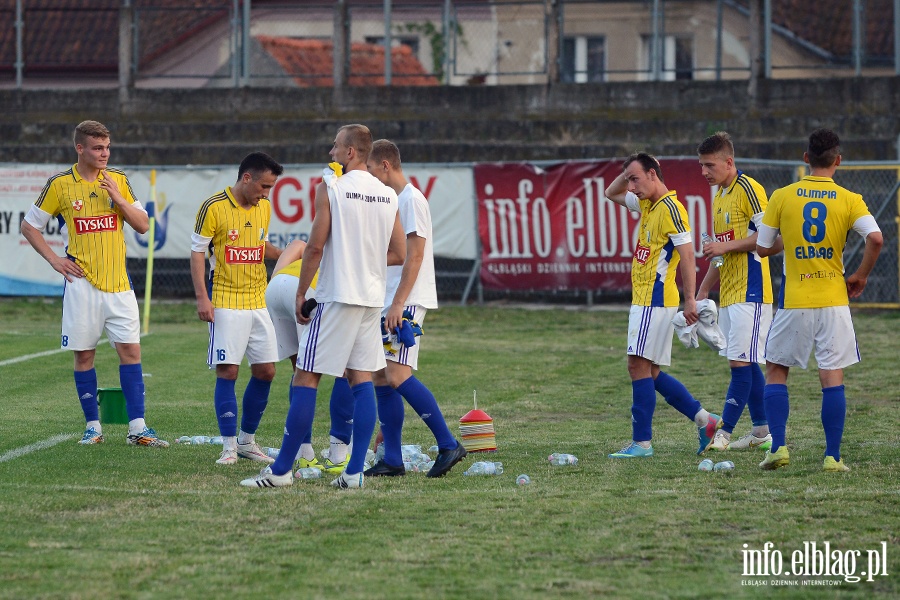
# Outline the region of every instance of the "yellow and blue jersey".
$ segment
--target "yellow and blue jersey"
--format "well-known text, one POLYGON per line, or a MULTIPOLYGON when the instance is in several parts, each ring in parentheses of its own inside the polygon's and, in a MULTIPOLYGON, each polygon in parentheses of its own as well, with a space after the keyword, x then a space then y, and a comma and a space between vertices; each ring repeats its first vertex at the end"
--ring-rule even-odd
POLYGON ((632 266, 632 304, 642 306, 678 307, 679 303, 679 294, 675 281, 677 266, 680 260, 670 236, 690 232, 686 210, 678 200, 675 192, 671 191, 654 203, 647 199, 639 200, 641 216, 632 266))
MULTIPOLYGON (((753 216, 764 212, 768 204, 765 190, 759 183, 742 172, 739 172, 730 186, 719 189, 713 201, 713 226, 716 240, 720 242, 745 239, 757 231, 756 224, 752 221, 753 216)), ((720 306, 726 306, 742 302, 772 303, 773 297, 768 257, 759 257, 753 249, 747 252, 729 252, 724 255, 724 261, 719 271, 720 281, 720 306)))
POLYGON ((209 256, 211 271, 211 300, 214 307, 233 309, 254 309, 265 308, 265 293, 267 281, 267 273, 264 262, 265 248, 270 220, 270 202, 266 199, 261 199, 256 207, 242 208, 234 198, 230 187, 205 200, 198 212, 194 232, 200 236, 211 239, 209 247, 209 256))
POLYGON ((773 193, 763 218, 763 224, 780 231, 784 244, 784 276, 779 306, 785 308, 813 308, 848 305, 849 301, 844 275, 843 253, 848 233, 859 218, 870 215, 862 196, 839 186, 829 177, 806 176, 796 183, 777 190, 773 193))
POLYGON ((88 282, 96 288, 105 292, 118 292, 131 290, 132 286, 126 270, 126 248, 123 230, 124 220, 122 213, 100 184, 105 175, 114 179, 121 193, 130 204, 135 203, 135 196, 124 172, 109 167, 92 182, 86 181, 77 171, 75 164, 71 168, 50 178, 35 202, 35 206, 54 217, 61 216, 66 224, 68 235, 67 253, 82 269, 88 282))

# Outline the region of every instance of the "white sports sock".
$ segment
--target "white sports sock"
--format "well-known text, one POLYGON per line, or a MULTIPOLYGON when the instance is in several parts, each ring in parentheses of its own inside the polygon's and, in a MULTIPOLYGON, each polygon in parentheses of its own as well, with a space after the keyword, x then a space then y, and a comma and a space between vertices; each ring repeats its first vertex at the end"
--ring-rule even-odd
POLYGON ((330 441, 329 460, 335 464, 339 464, 345 460, 349 451, 348 445, 343 442, 334 436, 330 436, 330 441))
POLYGON ((649 449, 651 446, 651 441, 638 441, 640 442, 635 442, 636 444, 645 449, 649 449))
POLYGON ((237 438, 234 436, 223 436, 223 450, 237 450, 237 438))
POLYGON ((755 437, 760 438, 764 438, 770 434, 769 428, 768 424, 764 425, 758 426, 753 426, 752 433, 755 437))
POLYGON ((730 441, 732 434, 723 430, 719 430, 716 434, 720 434, 725 437, 726 440, 730 441))
POLYGON ((709 421, 709 417, 710 413, 704 409, 702 407, 695 416, 694 419, 695 424, 699 427, 703 427, 707 425, 709 421))
POLYGON ((146 426, 144 418, 138 418, 133 420, 129 421, 129 435, 135 435, 141 433, 146 426))
POLYGON ((295 458, 295 461, 302 458, 306 460, 311 460, 315 458, 314 450, 312 444, 301 444, 300 448, 295 458))
POLYGON ((85 429, 88 429, 92 427, 99 433, 102 433, 102 428, 99 420, 94 420, 96 421, 87 421, 85 429))
POLYGON ((241 444, 241 445, 254 443, 255 439, 255 434, 249 434, 240 429, 237 439, 237 443, 241 444))

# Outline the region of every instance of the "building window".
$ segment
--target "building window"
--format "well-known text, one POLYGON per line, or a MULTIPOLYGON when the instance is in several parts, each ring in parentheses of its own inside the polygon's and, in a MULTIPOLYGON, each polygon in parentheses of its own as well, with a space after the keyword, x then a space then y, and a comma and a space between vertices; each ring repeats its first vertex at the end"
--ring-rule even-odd
POLYGON ((574 36, 564 38, 560 66, 560 78, 562 82, 572 83, 601 82, 605 80, 605 38, 601 36, 574 36))
MULTIPOLYGON (((395 47, 402 45, 410 48, 414 57, 418 58, 419 46, 419 37, 399 36, 391 36, 392 46, 395 47)), ((365 42, 367 43, 379 45, 384 45, 384 36, 365 36, 365 42)))
MULTIPOLYGON (((663 58, 662 65, 661 80, 693 80, 694 61, 693 38, 689 36, 666 35, 663 39, 662 48, 663 58)), ((653 78, 653 70, 651 46, 654 37, 644 35, 642 39, 642 62, 641 67, 645 74, 641 79, 648 80, 653 78)))

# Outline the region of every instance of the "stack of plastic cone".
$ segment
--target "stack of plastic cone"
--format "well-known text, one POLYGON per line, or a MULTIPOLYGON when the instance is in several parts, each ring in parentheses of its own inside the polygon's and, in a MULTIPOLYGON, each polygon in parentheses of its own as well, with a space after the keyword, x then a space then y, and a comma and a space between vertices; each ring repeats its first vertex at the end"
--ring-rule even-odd
POLYGON ((463 446, 468 452, 497 451, 494 428, 492 418, 482 410, 475 409, 470 411, 460 419, 460 432, 463 446))

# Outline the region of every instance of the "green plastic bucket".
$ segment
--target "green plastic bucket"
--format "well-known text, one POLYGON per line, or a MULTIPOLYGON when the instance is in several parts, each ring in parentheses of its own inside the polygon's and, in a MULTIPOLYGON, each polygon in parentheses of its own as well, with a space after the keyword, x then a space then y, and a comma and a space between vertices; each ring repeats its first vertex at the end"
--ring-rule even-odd
POLYGON ((102 424, 126 424, 129 422, 124 395, 121 388, 98 388, 98 400, 100 411, 100 419, 102 424))

